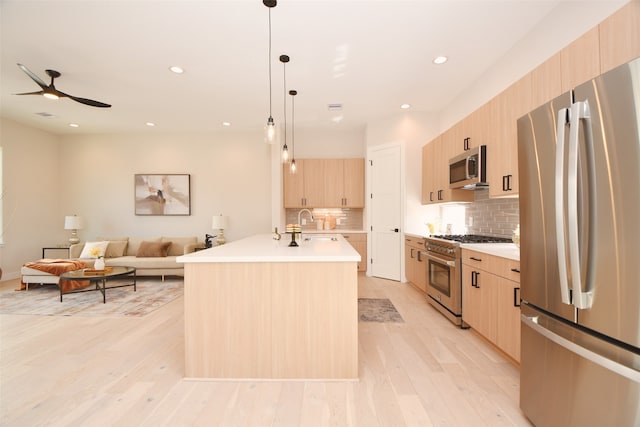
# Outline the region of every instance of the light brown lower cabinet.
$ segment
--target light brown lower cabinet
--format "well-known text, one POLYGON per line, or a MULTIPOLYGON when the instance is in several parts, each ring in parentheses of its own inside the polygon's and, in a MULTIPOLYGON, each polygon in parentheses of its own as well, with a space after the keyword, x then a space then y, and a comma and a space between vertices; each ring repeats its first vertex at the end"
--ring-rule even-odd
POLYGON ((520 298, 519 261, 495 256, 480 252, 463 249, 462 283, 463 321, 495 345, 515 361, 520 363, 520 298))
POLYGON ((405 236, 405 275, 408 282, 422 292, 426 294, 427 290, 427 272, 426 261, 424 255, 426 251, 424 243, 424 238, 405 236))
POLYGON ((348 233, 342 235, 354 248, 361 256, 361 261, 357 263, 359 273, 360 272, 367 272, 367 233, 348 233))

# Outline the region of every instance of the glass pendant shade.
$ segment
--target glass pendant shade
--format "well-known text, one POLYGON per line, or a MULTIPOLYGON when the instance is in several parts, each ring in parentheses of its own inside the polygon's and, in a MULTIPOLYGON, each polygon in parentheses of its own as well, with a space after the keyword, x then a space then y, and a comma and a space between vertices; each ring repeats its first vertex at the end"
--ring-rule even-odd
POLYGON ((292 159, 290 165, 290 172, 291 174, 295 174, 297 170, 296 162, 295 159, 292 159))
POLYGON ((275 126, 274 119, 270 116, 265 127, 265 142, 269 144, 271 144, 275 141, 276 137, 276 130, 275 126))
POLYGON ((289 152, 288 147, 285 142, 282 151, 282 159, 285 163, 289 161, 289 152))

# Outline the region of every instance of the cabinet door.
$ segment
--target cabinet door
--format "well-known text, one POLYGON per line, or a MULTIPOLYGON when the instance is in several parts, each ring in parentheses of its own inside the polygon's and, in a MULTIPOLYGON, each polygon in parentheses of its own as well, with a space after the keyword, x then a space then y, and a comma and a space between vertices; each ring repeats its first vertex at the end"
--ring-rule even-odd
POLYGON ((324 207, 340 207, 344 206, 344 162, 340 159, 328 159, 322 161, 324 164, 323 197, 324 203, 324 207))
POLYGON ((497 329, 496 342, 497 346, 516 361, 520 362, 520 287, 519 283, 500 277, 496 277, 496 290, 497 308, 496 312, 497 324, 497 329))
POLYGON ((343 234, 343 236, 361 256, 361 260, 358 264, 358 271, 366 272, 367 268, 367 235, 360 233, 355 233, 353 234, 343 234))
POLYGON ((560 51, 561 57, 562 93, 571 89, 580 84, 592 79, 600 74, 600 52, 599 31, 597 26, 560 51))
POLYGON ((304 189, 305 207, 311 208, 314 207, 324 207, 324 171, 325 161, 322 159, 304 159, 304 189))
POLYGON ((413 283, 415 280, 414 271, 415 262, 414 264, 415 258, 415 250, 411 244, 411 239, 405 237, 405 276, 408 282, 413 283))
POLYGON ((488 144, 487 155, 487 165, 490 197, 509 197, 518 195, 518 164, 517 141, 517 119, 531 110, 531 75, 528 74, 500 94, 493 105, 495 112, 499 131, 495 134, 496 138, 488 144))
POLYGON ((414 279, 414 283, 423 293, 427 294, 427 282, 428 278, 427 271, 427 261, 425 257, 425 251, 424 247, 416 247, 415 250, 415 254, 414 273, 413 271, 414 279))
POLYGON ((364 208, 365 204, 365 166, 364 159, 360 158, 353 159, 343 159, 342 161, 344 165, 343 169, 344 177, 344 191, 343 196, 345 200, 344 207, 357 208, 364 208))
POLYGON ((632 0, 632 1, 606 19, 599 25, 600 39, 600 58, 601 72, 603 73, 632 60, 640 56, 640 0, 632 0))
POLYGON ((532 97, 531 104, 534 109, 550 101, 562 93, 561 82, 561 56, 558 52, 531 72, 531 77, 532 97))
POLYGON ((301 208, 305 206, 304 181, 304 160, 296 160, 297 170, 295 174, 291 174, 289 164, 283 164, 283 180, 284 208, 301 208))
POLYGON ((422 205, 429 204, 436 202, 435 177, 435 172, 434 168, 436 152, 435 148, 439 144, 440 138, 439 137, 422 147, 422 205))
POLYGON ((475 269, 470 266, 464 265, 463 268, 463 320, 470 326, 490 341, 496 342, 497 328, 495 312, 497 307, 496 306, 495 289, 497 276, 483 270, 475 269))

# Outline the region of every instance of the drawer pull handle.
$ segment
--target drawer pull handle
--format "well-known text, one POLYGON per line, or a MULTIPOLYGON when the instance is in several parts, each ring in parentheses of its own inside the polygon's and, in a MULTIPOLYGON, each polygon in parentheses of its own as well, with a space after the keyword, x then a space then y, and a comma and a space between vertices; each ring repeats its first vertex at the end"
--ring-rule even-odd
POLYGON ((516 273, 520 273, 520 270, 516 268, 512 268, 511 271, 516 273))
POLYGON ((470 259, 476 261, 480 262, 483 260, 475 257, 470 257, 470 259))
POLYGON ((520 292, 520 288, 518 287, 519 288, 514 288, 514 302, 513 300, 514 307, 519 307, 521 306, 520 292))

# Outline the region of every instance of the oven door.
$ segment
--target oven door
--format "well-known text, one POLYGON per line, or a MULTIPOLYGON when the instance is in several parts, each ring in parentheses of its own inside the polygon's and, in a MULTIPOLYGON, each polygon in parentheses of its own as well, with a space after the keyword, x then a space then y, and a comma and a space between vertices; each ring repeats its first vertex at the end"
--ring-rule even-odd
POLYGON ((428 282, 427 292, 429 296, 456 317, 461 316, 461 282, 455 259, 447 259, 432 253, 427 253, 426 259, 427 263, 427 284, 428 282))

